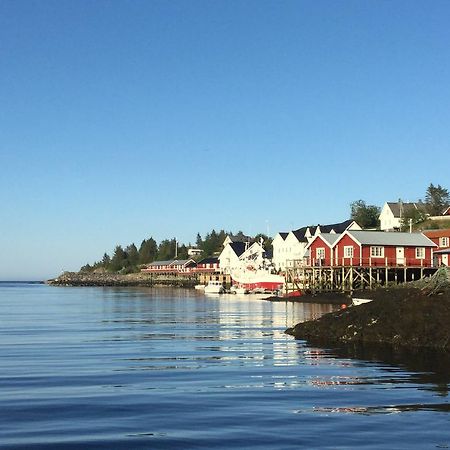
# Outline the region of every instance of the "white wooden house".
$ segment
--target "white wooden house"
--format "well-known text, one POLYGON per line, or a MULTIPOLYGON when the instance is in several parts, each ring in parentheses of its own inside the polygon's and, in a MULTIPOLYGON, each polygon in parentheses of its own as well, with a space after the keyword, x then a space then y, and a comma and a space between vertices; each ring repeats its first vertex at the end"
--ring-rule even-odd
POLYGON ((220 270, 224 273, 229 274, 232 269, 239 267, 240 261, 239 257, 243 254, 248 247, 248 244, 243 242, 229 242, 229 241, 225 244, 224 248, 218 257, 219 261, 219 266, 220 270))
POLYGON ((383 206, 379 216, 380 224, 380 230, 385 231, 399 231, 401 227, 402 218, 404 217, 405 213, 410 212, 411 209, 418 209, 419 205, 415 203, 406 203, 399 201, 401 202, 386 202, 383 206))
POLYGON ((291 266, 297 261, 301 260, 308 256, 308 251, 307 246, 314 238, 322 233, 338 234, 348 230, 361 230, 361 228, 354 220, 348 220, 343 222, 334 224, 305 227, 292 231, 278 233, 273 240, 273 264, 276 269, 282 271, 291 266))

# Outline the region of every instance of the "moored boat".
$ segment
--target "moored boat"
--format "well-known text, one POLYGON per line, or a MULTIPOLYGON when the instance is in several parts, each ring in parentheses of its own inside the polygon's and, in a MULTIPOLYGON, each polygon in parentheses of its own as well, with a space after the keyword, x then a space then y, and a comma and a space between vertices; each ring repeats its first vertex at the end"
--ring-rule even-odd
POLYGON ((238 284, 242 288, 249 291, 253 291, 257 289, 261 289, 264 291, 275 291, 281 289, 284 284, 284 277, 279 275, 270 273, 270 271, 263 269, 253 268, 253 266, 249 266, 239 270, 233 270, 231 273, 231 277, 234 283, 238 284))
POLYGON ((218 281, 210 280, 206 286, 205 285, 204 292, 207 293, 220 294, 224 292, 224 288, 222 283, 218 281))

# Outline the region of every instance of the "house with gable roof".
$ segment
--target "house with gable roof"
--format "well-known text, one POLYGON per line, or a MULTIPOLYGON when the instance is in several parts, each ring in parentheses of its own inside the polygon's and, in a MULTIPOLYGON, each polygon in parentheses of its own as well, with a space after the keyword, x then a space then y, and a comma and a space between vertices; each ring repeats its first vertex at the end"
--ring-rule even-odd
POLYGON ((386 202, 383 206, 380 213, 379 217, 380 223, 380 230, 385 231, 399 231, 401 227, 401 222, 403 217, 412 210, 419 210, 420 204, 418 203, 412 203, 404 202, 398 201, 400 202, 386 202))
POLYGON ((242 267, 243 261, 251 261, 255 267, 260 266, 263 262, 265 254, 265 251, 261 242, 256 242, 250 243, 249 241, 245 242, 240 241, 232 242, 231 239, 226 239, 224 243, 224 248, 218 258, 219 260, 219 267, 222 273, 229 274, 234 269, 242 267))
POLYGON ((308 266, 374 266, 395 267, 400 266, 433 267, 433 251, 437 245, 422 233, 389 233, 378 231, 347 230, 333 239, 326 235, 319 235, 309 244, 310 256, 308 266))
POLYGON ((248 247, 248 243, 242 242, 227 242, 224 247, 218 258, 219 260, 219 267, 221 271, 225 273, 229 273, 234 268, 239 267, 240 261, 239 257, 245 252, 248 247))
POLYGON ((321 233, 323 234, 316 235, 310 242, 307 247, 308 252, 309 256, 308 260, 308 264, 317 265, 330 265, 334 258, 334 245, 341 235, 336 233, 321 233))
POLYGON ((346 220, 346 221, 334 224, 325 225, 309 226, 300 228, 287 233, 282 231, 276 235, 273 240, 273 263, 276 269, 283 271, 288 267, 294 266, 294 261, 301 260, 309 255, 307 245, 317 236, 323 233, 332 234, 339 234, 347 230, 361 230, 361 228, 354 220, 346 220))
POLYGON ((160 261, 155 261, 147 265, 145 268, 141 269, 142 272, 153 273, 157 273, 164 274, 162 273, 172 274, 189 273, 194 271, 196 266, 196 262, 192 259, 182 260, 178 260, 174 260, 160 261))
POLYGON ((450 265, 450 229, 438 229, 434 230, 426 230, 422 233, 431 240, 437 245, 437 249, 433 251, 434 258, 434 262, 435 266, 439 266, 443 265, 448 266, 450 265))
POLYGON ((219 259, 216 257, 207 257, 197 262, 197 266, 195 270, 198 273, 204 272, 205 273, 211 273, 218 272, 219 270, 219 259))

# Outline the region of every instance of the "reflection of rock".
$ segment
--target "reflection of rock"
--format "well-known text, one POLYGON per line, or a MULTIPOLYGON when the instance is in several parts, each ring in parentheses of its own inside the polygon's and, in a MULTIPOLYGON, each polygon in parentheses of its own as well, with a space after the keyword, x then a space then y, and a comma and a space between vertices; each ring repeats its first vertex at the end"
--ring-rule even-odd
POLYGON ((397 348, 405 347, 410 348, 423 348, 450 351, 450 291, 438 295, 428 296, 418 289, 410 288, 398 288, 396 289, 380 289, 370 292, 370 296, 374 301, 355 307, 349 308, 325 315, 318 320, 298 324, 285 331, 299 339, 304 339, 314 344, 323 344, 328 345, 332 343, 345 344, 382 344, 397 348))
MULTIPOLYGON (((442 396, 448 396, 450 379, 450 353, 447 351, 428 350, 423 352, 422 349, 394 348, 391 346, 369 345, 347 345, 334 350, 331 352, 340 358, 354 358, 365 360, 388 363, 388 365, 403 366, 407 371, 414 372, 410 377, 405 378, 404 382, 409 383, 413 382, 429 386, 428 389, 435 391, 442 396)), ((390 376, 385 378, 380 378, 381 382, 392 383, 390 376)))
POLYGON ((53 285, 86 286, 156 286, 161 285, 183 287, 192 287, 197 283, 197 279, 193 279, 171 276, 154 276, 144 273, 133 273, 124 275, 112 273, 94 273, 72 272, 66 272, 57 278, 47 281, 48 284, 53 285))

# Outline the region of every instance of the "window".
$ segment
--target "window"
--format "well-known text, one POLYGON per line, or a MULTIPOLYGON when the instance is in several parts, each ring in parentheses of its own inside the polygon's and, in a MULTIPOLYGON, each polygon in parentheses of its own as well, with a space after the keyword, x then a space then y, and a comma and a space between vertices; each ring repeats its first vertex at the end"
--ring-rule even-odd
POLYGON ((352 246, 344 246, 344 257, 347 258, 353 258, 354 254, 354 247, 352 246))
POLYGON ((425 259, 425 248, 423 247, 418 247, 415 249, 416 259, 425 259))
POLYGON ((325 248, 317 248, 316 251, 316 259, 324 259, 325 257, 325 248))
POLYGON ((442 247, 449 247, 449 237, 441 237, 439 240, 439 246, 442 247))
POLYGON ((384 257, 384 247, 380 246, 371 246, 370 249, 370 256, 373 257, 384 257))

